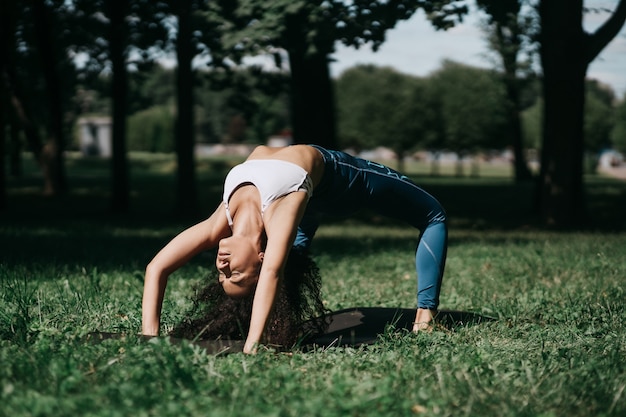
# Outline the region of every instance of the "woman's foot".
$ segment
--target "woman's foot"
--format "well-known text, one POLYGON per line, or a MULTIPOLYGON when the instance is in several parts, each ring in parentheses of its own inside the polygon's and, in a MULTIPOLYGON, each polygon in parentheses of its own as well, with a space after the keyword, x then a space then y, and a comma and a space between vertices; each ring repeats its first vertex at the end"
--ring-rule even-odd
POLYGON ((430 332, 433 329, 434 319, 437 314, 437 310, 433 309, 434 310, 418 308, 417 310, 416 317, 414 322, 412 331, 415 333, 422 331, 430 332))

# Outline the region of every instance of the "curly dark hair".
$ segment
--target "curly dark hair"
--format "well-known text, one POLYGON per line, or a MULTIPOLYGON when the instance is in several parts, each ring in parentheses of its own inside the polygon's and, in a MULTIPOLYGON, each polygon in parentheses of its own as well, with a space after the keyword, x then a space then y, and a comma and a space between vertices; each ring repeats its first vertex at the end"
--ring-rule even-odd
MULTIPOLYGON (((286 263, 283 282, 279 288, 274 306, 265 333, 264 343, 287 349, 295 346, 306 337, 323 333, 328 325, 327 314, 329 310, 324 307, 321 297, 321 279, 318 267, 308 252, 292 249, 286 263)), ((221 339, 238 340, 245 339, 249 329, 253 295, 239 299, 234 299, 227 296, 217 280, 216 274, 211 274, 207 285, 196 290, 192 309, 181 322, 177 324, 171 332, 171 336, 197 340, 212 340, 221 339)))

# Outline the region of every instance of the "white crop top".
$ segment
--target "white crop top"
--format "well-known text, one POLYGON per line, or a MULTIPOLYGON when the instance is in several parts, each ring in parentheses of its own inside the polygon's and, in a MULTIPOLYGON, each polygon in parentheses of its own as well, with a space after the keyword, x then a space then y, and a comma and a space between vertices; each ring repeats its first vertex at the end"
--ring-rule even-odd
POLYGON ((264 160, 249 160, 231 169, 224 182, 223 200, 229 225, 232 226, 233 222, 229 209, 228 202, 234 191, 240 186, 246 184, 253 184, 259 192, 261 200, 261 214, 263 214, 269 205, 277 199, 292 192, 303 191, 307 193, 307 198, 312 196, 312 181, 307 172, 302 167, 290 162, 279 160, 264 160))

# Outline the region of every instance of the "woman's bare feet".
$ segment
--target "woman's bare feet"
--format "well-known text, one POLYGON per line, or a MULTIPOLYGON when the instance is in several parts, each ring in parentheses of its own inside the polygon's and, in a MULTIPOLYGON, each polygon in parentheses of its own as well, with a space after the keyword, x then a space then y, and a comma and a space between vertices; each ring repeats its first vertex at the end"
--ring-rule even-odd
POLYGON ((418 308, 417 310, 416 317, 414 322, 412 331, 415 333, 422 331, 426 331, 429 332, 433 330, 434 319, 437 314, 437 310, 434 310, 418 308))

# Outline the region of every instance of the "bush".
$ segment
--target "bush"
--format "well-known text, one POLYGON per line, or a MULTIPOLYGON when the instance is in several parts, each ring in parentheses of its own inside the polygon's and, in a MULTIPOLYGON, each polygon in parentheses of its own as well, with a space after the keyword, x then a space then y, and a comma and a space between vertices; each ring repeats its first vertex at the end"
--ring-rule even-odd
POLYGON ((154 106, 144 110, 140 111, 129 117, 128 122, 128 151, 144 151, 156 153, 165 153, 172 152, 175 146, 174 135, 174 116, 172 111, 166 106, 154 106))

